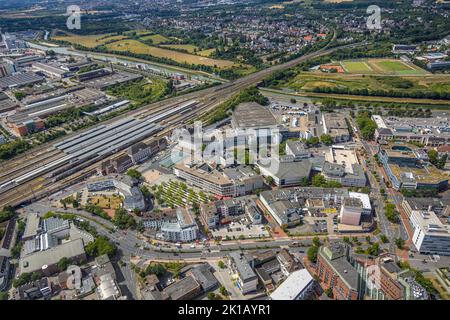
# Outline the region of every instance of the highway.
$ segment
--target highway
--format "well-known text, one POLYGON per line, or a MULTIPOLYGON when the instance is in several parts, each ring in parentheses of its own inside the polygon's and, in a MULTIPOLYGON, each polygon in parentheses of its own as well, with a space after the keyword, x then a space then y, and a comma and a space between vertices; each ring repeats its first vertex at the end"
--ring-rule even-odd
MULTIPOLYGON (((210 111, 243 89, 257 84, 274 72, 288 69, 298 64, 317 57, 326 55, 341 49, 360 46, 366 43, 357 43, 328 49, 324 48, 291 61, 262 70, 231 82, 178 97, 171 98, 142 107, 101 123, 101 125, 110 124, 118 120, 127 117, 139 118, 152 115, 167 109, 194 100, 198 100, 198 106, 189 112, 166 119, 158 124, 165 125, 164 134, 168 134, 174 129, 184 124, 189 120, 197 117, 206 112, 210 111)), ((0 192, 0 207, 8 205, 15 206, 45 197, 66 187, 80 181, 93 174, 100 161, 115 158, 110 156, 88 164, 81 170, 55 183, 50 183, 48 177, 53 171, 46 172, 6 191, 0 192)), ((19 162, 16 158, 2 165, 2 172, 7 172, 3 177, 7 179, 17 174, 14 168, 20 166, 25 170, 19 173, 23 175, 39 167, 41 159, 47 159, 49 152, 53 152, 54 144, 93 129, 91 127, 34 149, 20 156, 19 162)), ((6 181, 2 178, 2 184, 6 181)))

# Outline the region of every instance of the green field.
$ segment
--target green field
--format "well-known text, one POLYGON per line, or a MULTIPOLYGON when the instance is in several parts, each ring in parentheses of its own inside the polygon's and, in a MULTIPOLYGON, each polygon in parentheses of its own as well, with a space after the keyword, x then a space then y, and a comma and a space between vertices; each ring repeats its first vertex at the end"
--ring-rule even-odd
POLYGON ((108 42, 120 40, 127 38, 127 36, 121 35, 113 35, 102 34, 98 35, 87 35, 83 36, 79 35, 57 36, 52 38, 53 40, 69 42, 73 44, 78 44, 88 48, 94 48, 98 46, 102 45, 108 42))
POLYGON ((401 60, 393 59, 362 59, 358 60, 348 60, 340 62, 346 73, 353 74, 370 74, 393 75, 422 75, 429 74, 428 72, 411 63, 408 63, 401 60))
POLYGON ((142 37, 140 39, 145 41, 147 40, 151 40, 153 44, 158 45, 164 43, 170 42, 170 39, 164 36, 157 34, 153 34, 155 35, 150 35, 142 37))
POLYGON ((172 49, 178 49, 185 50, 190 53, 193 53, 199 50, 200 49, 196 46, 188 44, 169 44, 167 45, 162 45, 160 46, 165 48, 172 49))
POLYGON ((384 75, 344 74, 327 74, 319 72, 302 72, 297 75, 286 83, 280 85, 280 88, 285 87, 300 92, 311 92, 316 88, 347 88, 351 90, 357 90, 361 89, 409 92, 419 91, 424 92, 450 92, 450 75, 424 75, 420 77, 416 76, 398 76, 384 75))
POLYGON ((209 58, 176 51, 166 49, 147 45, 136 40, 123 40, 108 44, 106 46, 109 50, 128 52, 139 54, 146 54, 158 57, 170 59, 176 61, 176 62, 200 65, 212 66, 220 68, 228 68, 232 67, 236 64, 231 61, 225 60, 213 59, 209 58))
POLYGON ((370 73, 373 71, 372 70, 366 62, 362 61, 345 61, 347 62, 342 62, 341 64, 345 71, 349 73, 370 73))

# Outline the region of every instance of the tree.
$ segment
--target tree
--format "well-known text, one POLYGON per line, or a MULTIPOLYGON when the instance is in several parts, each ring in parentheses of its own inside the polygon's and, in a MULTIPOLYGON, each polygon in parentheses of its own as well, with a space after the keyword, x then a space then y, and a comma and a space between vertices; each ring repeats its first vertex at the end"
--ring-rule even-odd
POLYGON ((115 245, 109 241, 109 239, 105 236, 98 236, 94 241, 89 243, 85 248, 86 252, 89 256, 96 257, 106 254, 110 257, 114 256, 115 254, 117 249, 115 245))
POLYGON ((398 213, 396 209, 395 208, 395 204, 390 203, 386 203, 385 206, 385 215, 388 220, 393 223, 397 223, 399 219, 398 213))
POLYGON ((382 242, 383 243, 388 243, 389 241, 389 240, 386 235, 382 234, 381 236, 380 234, 380 239, 382 242))
POLYGON ((267 184, 269 185, 273 185, 274 181, 273 177, 269 176, 267 176, 266 179, 267 184))
POLYGON ((63 257, 58 261, 57 266, 60 271, 64 271, 67 270, 67 269, 71 263, 70 259, 66 258, 68 257, 63 257))
POLYGON ((307 252, 307 256, 310 261, 314 263, 318 262, 317 261, 317 256, 319 248, 316 246, 310 246, 307 252))
POLYGON ((228 296, 229 294, 225 287, 223 286, 222 285, 219 289, 220 294, 224 296, 228 296))
POLYGON ((293 105, 294 104, 298 101, 294 98, 291 98, 290 101, 293 105))
POLYGON ((138 170, 134 169, 130 169, 127 171, 127 175, 135 179, 140 180, 142 179, 142 175, 138 170))
POLYGON ((405 240, 401 238, 396 238, 395 241, 396 246, 400 249, 403 249, 405 244, 405 240))
POLYGON ((136 221, 132 216, 128 214, 126 210, 122 208, 118 208, 115 212, 115 215, 112 221, 118 228, 123 229, 127 229, 132 228, 130 229, 135 229, 137 224, 136 221))
POLYGON ((216 298, 216 296, 214 292, 209 292, 207 295, 208 299, 211 300, 215 300, 216 298))
POLYGON ((227 268, 226 267, 225 263, 221 260, 218 262, 218 267, 221 269, 227 268))
POLYGON ((371 237, 370 236, 366 236, 366 238, 365 238, 367 242, 367 243, 371 244, 371 237))
POLYGON ((431 163, 436 166, 436 165, 438 161, 438 152, 436 150, 432 149, 431 148, 428 152, 428 156, 430 163, 431 163))
POLYGON ((316 174, 312 179, 312 185, 315 187, 321 187, 326 184, 327 181, 326 180, 324 176, 320 174, 316 174))
POLYGON ((320 238, 316 236, 316 238, 315 236, 312 240, 313 245, 317 247, 319 247, 321 244, 320 238))
POLYGON ((0 223, 7 221, 14 216, 15 212, 13 208, 11 206, 7 206, 3 208, 4 209, 0 211, 0 223))
POLYGON ((0 301, 7 300, 8 300, 8 293, 6 292, 0 291, 0 301))
POLYGON ((310 183, 308 177, 303 177, 300 181, 300 186, 301 186, 305 187, 310 185, 310 183))
POLYGON ((343 242, 350 244, 350 238, 348 236, 344 236, 343 238, 343 242))
POLYGON ((333 142, 332 137, 330 135, 326 134, 322 134, 320 137, 320 141, 324 144, 327 145, 331 145, 333 142))

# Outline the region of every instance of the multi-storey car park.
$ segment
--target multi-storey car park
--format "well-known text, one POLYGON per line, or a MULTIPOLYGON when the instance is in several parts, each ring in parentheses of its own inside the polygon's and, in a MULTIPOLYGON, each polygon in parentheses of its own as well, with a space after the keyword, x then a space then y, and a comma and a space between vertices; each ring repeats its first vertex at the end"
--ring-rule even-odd
POLYGON ((19 185, 36 177, 54 170, 50 175, 55 181, 67 176, 86 166, 102 159, 117 152, 162 130, 162 127, 157 123, 175 114, 179 114, 196 107, 198 101, 190 101, 174 108, 152 116, 146 116, 140 119, 133 118, 129 117, 115 122, 108 125, 101 125, 87 131, 52 145, 57 149, 62 151, 63 156, 56 160, 39 167, 8 181, 6 181, 0 185, 0 191, 5 191, 17 185, 19 185))

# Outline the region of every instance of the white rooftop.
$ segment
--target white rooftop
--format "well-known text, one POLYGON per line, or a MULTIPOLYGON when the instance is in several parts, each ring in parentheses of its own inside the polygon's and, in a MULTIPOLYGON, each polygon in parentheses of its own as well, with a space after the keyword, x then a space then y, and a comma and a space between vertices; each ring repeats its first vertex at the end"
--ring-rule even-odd
POLYGON ((270 296, 272 300, 293 300, 308 287, 313 280, 313 278, 309 272, 305 269, 301 269, 303 270, 298 270, 290 274, 288 277, 270 296))

